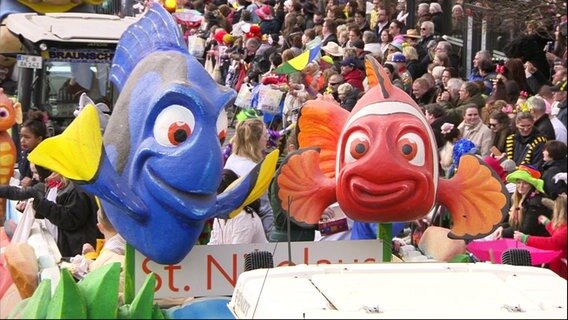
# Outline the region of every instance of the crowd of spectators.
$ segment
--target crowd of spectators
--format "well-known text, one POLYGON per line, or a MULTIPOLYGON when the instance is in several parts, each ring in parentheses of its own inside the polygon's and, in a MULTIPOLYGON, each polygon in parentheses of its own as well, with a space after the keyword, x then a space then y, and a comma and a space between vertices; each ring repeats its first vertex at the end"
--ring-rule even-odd
MULTIPOLYGON (((416 8, 407 8, 405 0, 391 1, 389 7, 381 0, 369 2, 359 0, 318 2, 311 0, 243 0, 203 2, 178 0, 179 7, 201 11, 204 19, 199 27, 186 31, 187 36, 204 38, 202 54, 197 56, 219 83, 234 88, 244 100, 239 98, 234 112, 249 109, 272 114, 264 119, 268 129, 281 129, 295 123, 299 112, 306 101, 321 98, 333 101, 350 112, 369 88, 364 65, 365 56, 370 55, 380 62, 393 84, 403 90, 421 107, 435 134, 442 174, 449 179, 454 175, 461 152, 476 154, 487 160, 501 173, 514 205, 502 226, 491 237, 511 237, 519 232, 527 237, 548 235, 538 215, 552 219, 552 210, 541 203, 543 199, 558 199, 566 185, 556 174, 566 172, 566 35, 566 15, 558 15, 549 25, 536 21, 527 23, 526 31, 506 46, 507 59, 496 61, 490 51, 483 50, 475 53, 471 70, 464 70, 462 51, 449 41, 448 35, 461 35, 465 24, 463 3, 458 1, 452 8, 452 27, 445 29, 442 8, 438 2, 418 1, 416 8), (268 95, 277 96, 277 106, 267 108, 261 100, 268 95), (415 10, 416 23, 409 24, 409 10, 415 10), (536 53, 527 55, 527 45, 536 53), (257 88, 270 88, 269 93, 257 88)), ((439 221, 447 228, 452 223, 443 216, 439 221)), ((566 233, 562 242, 566 246, 566 233)))

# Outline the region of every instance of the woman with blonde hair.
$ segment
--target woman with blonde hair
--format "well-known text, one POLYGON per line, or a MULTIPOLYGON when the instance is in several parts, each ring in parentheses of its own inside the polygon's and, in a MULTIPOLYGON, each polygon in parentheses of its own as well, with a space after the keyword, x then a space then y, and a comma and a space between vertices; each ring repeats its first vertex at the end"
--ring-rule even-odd
POLYGON ((566 261, 567 257, 568 236, 567 227, 567 196, 565 192, 564 194, 559 195, 553 203, 553 214, 551 220, 543 214, 538 217, 538 222, 544 226, 550 235, 551 236, 530 236, 519 231, 515 231, 514 236, 515 239, 521 241, 529 246, 545 250, 555 250, 562 251, 562 254, 550 262, 548 267, 553 271, 565 279, 568 279, 568 273, 566 261))
POLYGON ((407 46, 403 46, 403 48, 402 52, 406 58, 407 62, 407 69, 413 79, 416 79, 423 75, 424 73, 422 66, 420 64, 419 60, 419 56, 416 49, 412 46, 406 45, 407 46))
POLYGON ((516 188, 512 195, 511 204, 509 215, 504 224, 497 229, 495 233, 495 238, 513 238, 515 230, 524 234, 532 236, 547 236, 548 234, 543 224, 539 223, 539 216, 543 215, 549 218, 552 216, 551 210, 543 205, 542 201, 544 192, 543 188, 544 184, 539 171, 530 165, 520 165, 517 170, 507 176, 507 182, 516 183, 516 188))
MULTIPOLYGON (((242 176, 247 175, 264 157, 264 151, 269 138, 267 129, 261 118, 251 118, 238 123, 235 129, 235 135, 231 138, 232 149, 232 153, 226 161, 223 173, 223 180, 217 192, 221 192, 235 180, 242 176)), ((266 234, 272 225, 272 210, 263 214, 262 221, 259 214, 263 208, 261 203, 262 199, 246 207, 238 214, 234 218, 228 219, 215 218, 213 222, 213 227, 211 233, 211 237, 208 244, 232 244, 255 243, 268 243, 266 234)), ((270 207, 266 193, 262 197, 266 198, 266 206, 270 207)))

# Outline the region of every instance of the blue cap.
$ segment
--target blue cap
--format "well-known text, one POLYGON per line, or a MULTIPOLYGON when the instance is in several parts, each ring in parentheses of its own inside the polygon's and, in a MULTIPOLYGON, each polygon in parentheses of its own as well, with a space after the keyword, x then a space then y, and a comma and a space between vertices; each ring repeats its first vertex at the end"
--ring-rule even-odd
POLYGON ((404 63, 406 62, 406 58, 403 53, 397 52, 398 53, 394 53, 392 57, 392 62, 400 62, 404 63))
POLYGON ((347 66, 356 67, 357 65, 357 64, 356 60, 352 57, 348 57, 341 61, 341 66, 347 66))

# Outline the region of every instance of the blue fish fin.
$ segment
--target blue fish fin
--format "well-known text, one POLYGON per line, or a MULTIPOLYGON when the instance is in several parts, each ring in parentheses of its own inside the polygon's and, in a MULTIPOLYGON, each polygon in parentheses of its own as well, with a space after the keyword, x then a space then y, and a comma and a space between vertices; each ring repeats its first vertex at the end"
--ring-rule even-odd
POLYGON ((229 185, 225 191, 218 196, 216 213, 218 217, 231 218, 237 215, 243 208, 262 196, 267 191, 275 171, 278 160, 279 150, 272 150, 264 159, 264 160, 255 166, 248 175, 239 178, 229 185))
POLYGON ((311 147, 309 148, 303 148, 293 152, 289 153, 275 175, 276 185, 274 189, 278 199, 278 203, 283 211, 289 214, 290 218, 301 225, 308 226, 312 226, 318 223, 321 216, 325 209, 336 201, 336 186, 335 179, 325 176, 319 166, 320 160, 320 148, 311 147), (289 205, 288 201, 289 197, 291 201, 289 205))
POLYGON ((182 52, 188 52, 182 35, 172 16, 160 5, 153 2, 147 12, 142 16, 138 22, 128 27, 121 37, 116 50, 111 69, 110 79, 117 87, 121 91, 134 67, 145 57, 151 53, 158 51, 176 50, 182 52))

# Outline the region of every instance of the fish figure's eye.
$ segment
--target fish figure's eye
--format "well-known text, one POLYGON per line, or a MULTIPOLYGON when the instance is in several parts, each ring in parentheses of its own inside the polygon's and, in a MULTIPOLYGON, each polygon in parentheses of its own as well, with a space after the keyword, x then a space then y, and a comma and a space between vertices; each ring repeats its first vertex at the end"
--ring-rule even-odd
POLYGON ((397 142, 397 147, 400 154, 412 164, 416 166, 423 166, 425 162, 425 156, 424 143, 422 139, 418 135, 414 133, 407 133, 401 136, 397 142))
POLYGON ((227 114, 225 110, 226 109, 222 109, 216 123, 217 133, 220 140, 222 144, 226 137, 227 137, 228 127, 228 121, 227 114))
POLYGON ((370 145, 370 140, 368 136, 361 132, 356 132, 351 134, 347 141, 346 145, 345 156, 345 162, 348 163, 354 162, 362 157, 369 151, 370 145))
POLYGON ((187 140, 191 135, 195 126, 195 119, 193 113, 188 109, 180 105, 170 105, 170 106, 161 111, 156 120, 153 131, 156 141, 163 146, 176 146, 187 140))
POLYGON ((3 107, 0 107, 0 119, 5 119, 9 117, 10 116, 10 112, 7 108, 3 107))

